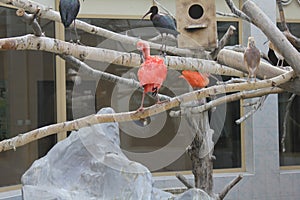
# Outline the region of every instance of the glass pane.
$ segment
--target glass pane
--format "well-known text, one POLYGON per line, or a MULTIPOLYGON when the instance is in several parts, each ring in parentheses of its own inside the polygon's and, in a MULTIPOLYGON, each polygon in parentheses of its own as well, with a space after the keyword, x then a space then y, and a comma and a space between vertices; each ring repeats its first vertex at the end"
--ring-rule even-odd
MULTIPOLYGON (((293 101, 286 119, 286 127, 285 148, 286 152, 282 152, 283 147, 281 143, 282 135, 283 137, 284 118, 286 114, 288 101, 292 93, 283 93, 278 95, 278 100, 279 122, 279 130, 280 138, 279 136, 280 162, 280 166, 287 166, 300 165, 300 145, 299 147, 300 139, 300 114, 299 116, 300 110, 300 97, 296 96, 293 101)), ((297 37, 300 37, 300 23, 287 23, 288 27, 291 33, 297 37)), ((281 24, 277 22, 277 26, 281 28, 281 24)), ((289 64, 284 62, 284 66, 289 64)), ((277 59, 275 63, 276 66, 277 59)))
POLYGON ((283 166, 300 165, 300 145, 299 147, 300 139, 300 105, 300 97, 297 95, 293 101, 286 119, 286 127, 285 148, 285 152, 282 152, 282 148, 281 141, 283 135, 284 119, 287 111, 287 107, 288 101, 291 95, 291 93, 283 93, 278 95, 279 119, 280 140, 279 140, 280 148, 280 165, 283 166))
MULTIPOLYGON (((54 78, 55 56, 49 53, 34 51, 0 51, 0 140, 11 138, 19 134, 24 133, 42 126, 55 123, 55 83, 54 78)), ((52 147, 55 142, 55 136, 50 136, 19 148, 14 152, 12 150, 0 153, 0 187, 11 185, 20 184, 21 175, 26 171, 33 161, 42 156, 52 147)), ((32 33, 31 27, 22 22, 20 18, 16 17, 15 10, 2 7, 0 7, 0 38, 4 38, 23 35, 23 34, 32 33)), ((42 28, 46 35, 52 37, 54 36, 54 23, 47 20, 39 20, 42 28)))
MULTIPOLYGON (((135 110, 140 106, 142 93, 137 91, 137 88, 130 88, 99 79, 95 80, 81 74, 80 78, 75 76, 79 73, 67 64, 67 79, 68 115, 68 120, 94 113, 104 107, 110 106, 114 108, 116 112, 135 110)), ((183 119, 179 118, 170 118, 169 111, 150 118, 151 123, 145 127, 141 127, 144 122, 140 121, 120 124, 121 147, 129 158, 135 159, 147 165, 151 165, 152 161, 166 162, 162 154, 156 153, 174 141, 173 138, 178 138, 180 144, 187 141, 189 128, 182 128, 183 119), (136 154, 143 154, 151 155, 148 160, 138 160, 136 154)), ((217 144, 215 148, 215 153, 217 157, 215 164, 215 168, 232 168, 241 167, 241 149, 240 126, 233 125, 235 120, 239 118, 240 114, 240 106, 238 101, 227 105, 228 109, 226 115, 225 126, 218 124, 218 120, 222 122, 222 118, 215 120, 211 125, 217 131, 216 135, 220 135, 220 139, 216 138, 217 144)), ((148 20, 130 19, 82 19, 87 22, 116 32, 121 32, 128 35, 145 39, 154 38, 158 35, 157 31, 152 27, 152 22, 148 20)), ((83 44, 127 52, 137 51, 135 47, 78 31, 80 40, 83 44)), ((179 78, 180 73, 174 70, 169 70, 167 79, 160 91, 163 94, 173 96, 187 92, 191 89, 184 79, 179 78)), ((84 62, 96 69, 127 78, 132 78, 137 80, 137 75, 138 68, 129 68, 121 66, 93 61, 86 59, 84 62)), ((177 148, 176 145, 169 149, 172 153, 181 151, 173 161, 154 171, 168 171, 191 170, 191 162, 185 151, 187 146, 177 148)), ((238 22, 219 22, 220 35, 223 35, 231 24, 238 28, 238 22)), ((149 106, 155 103, 156 99, 146 96, 144 105, 149 106)), ((237 44, 238 36, 234 35, 231 44, 237 44)), ((170 45, 176 45, 175 41, 168 41, 170 45)), ((151 50, 151 54, 158 54, 159 52, 151 50)), ((67 31, 65 36, 71 35, 67 31)))

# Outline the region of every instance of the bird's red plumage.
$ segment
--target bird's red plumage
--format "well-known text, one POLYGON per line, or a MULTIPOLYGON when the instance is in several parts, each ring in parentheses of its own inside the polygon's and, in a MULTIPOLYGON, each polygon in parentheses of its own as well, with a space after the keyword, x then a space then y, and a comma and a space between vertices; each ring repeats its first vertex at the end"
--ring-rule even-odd
POLYGON ((165 64, 163 59, 157 56, 150 56, 146 58, 146 60, 142 64, 138 71, 138 78, 140 82, 140 85, 144 87, 144 91, 145 93, 154 91, 152 90, 156 88, 158 91, 166 77, 167 75, 167 68, 165 64))
POLYGON ((207 74, 202 74, 196 71, 189 71, 186 70, 182 71, 183 78, 185 78, 193 88, 203 88, 209 84, 209 79, 207 74))

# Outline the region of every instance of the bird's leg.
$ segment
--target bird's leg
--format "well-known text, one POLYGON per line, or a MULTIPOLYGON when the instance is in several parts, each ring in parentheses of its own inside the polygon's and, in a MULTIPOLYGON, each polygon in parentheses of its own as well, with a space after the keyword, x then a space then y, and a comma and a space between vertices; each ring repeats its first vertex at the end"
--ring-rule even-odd
POLYGON ((278 57, 278 60, 276 66, 276 67, 280 67, 279 66, 280 59, 278 57))
POLYGON ((73 23, 74 21, 74 29, 76 37, 76 42, 77 44, 81 44, 77 33, 76 24, 74 19, 73 23))
POLYGON ((161 46, 160 51, 162 55, 163 53, 163 43, 164 45, 163 40, 163 33, 161 33, 161 46))
POLYGON ((248 73, 247 82, 250 82, 250 72, 248 73))
POLYGON ((69 35, 70 43, 74 43, 73 42, 70 26, 68 29, 69 34, 67 35, 69 35))
POLYGON ((143 92, 141 103, 141 105, 138 109, 137 111, 140 112, 138 111, 143 111, 144 109, 143 104, 144 102, 145 92, 143 92))

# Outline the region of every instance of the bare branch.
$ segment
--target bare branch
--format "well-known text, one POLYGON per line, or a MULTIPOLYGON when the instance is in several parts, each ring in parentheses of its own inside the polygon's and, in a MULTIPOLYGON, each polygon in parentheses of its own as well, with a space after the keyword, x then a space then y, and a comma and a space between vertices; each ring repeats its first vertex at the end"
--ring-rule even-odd
POLYGON ((259 99, 253 107, 252 105, 252 110, 247 113, 239 119, 235 121, 237 123, 235 124, 240 124, 254 114, 257 110, 263 106, 263 104, 267 97, 267 95, 260 97, 259 99))
MULTIPOLYGON (((118 65, 132 67, 136 67, 140 66, 140 55, 135 53, 120 52, 114 50, 99 48, 94 47, 84 46, 55 39, 47 37, 36 37, 32 35, 27 35, 23 36, 9 38, 0 38, 0 50, 38 50, 45 51, 57 54, 62 54, 71 55, 82 60, 86 59, 89 60, 101 61, 104 62, 118 65)), ((204 72, 208 73, 221 75, 236 76, 240 77, 245 75, 244 73, 234 69, 221 65, 214 61, 194 58, 189 58, 173 56, 165 56, 165 62, 168 67, 177 70, 190 70, 204 72)))
MULTIPOLYGON (((246 99, 250 98, 259 97, 263 95, 270 94, 274 94, 284 92, 284 90, 276 87, 272 87, 270 88, 266 88, 257 90, 249 91, 244 91, 229 95, 224 96, 219 98, 215 100, 213 100, 203 105, 191 108, 189 108, 190 112, 193 114, 197 114, 211 109, 221 104, 236 101, 242 99, 246 99)), ((170 114, 170 116, 175 117, 181 116, 181 115, 186 113, 186 111, 171 111, 170 114)))
MULTIPOLYGON (((59 12, 56 11, 36 2, 25 0, 0 0, 1 3, 12 5, 18 8, 22 8, 30 13, 37 13, 37 15, 39 17, 58 22, 61 22, 59 12), (38 14, 37 10, 39 10, 38 14)), ((76 22, 76 28, 84 31, 91 34, 100 36, 124 43, 129 44, 136 46, 136 44, 140 39, 116 33, 87 23, 80 20, 76 19, 75 24, 76 22)), ((182 49, 174 47, 168 46, 166 48, 167 53, 174 55, 196 55, 195 52, 188 49, 182 49)), ((209 58, 209 52, 203 51, 197 53, 197 58, 209 58)), ((151 48, 154 49, 160 50, 161 44, 149 42, 151 48)), ((70 27, 75 26, 73 22, 70 27)))
POLYGON ((281 23, 281 25, 283 29, 283 31, 287 31, 289 32, 288 26, 287 26, 284 13, 282 4, 282 0, 276 0, 278 9, 279 11, 281 23))
POLYGON ((283 132, 281 142, 282 148, 282 152, 285 152, 286 148, 285 150, 285 140, 287 133, 287 121, 290 111, 292 104, 293 101, 296 96, 296 94, 292 94, 290 98, 289 97, 288 102, 286 106, 286 111, 284 116, 283 127, 283 132))
POLYGON ((210 55, 211 55, 212 59, 214 60, 216 59, 218 54, 222 48, 226 45, 236 29, 234 26, 230 25, 230 26, 227 31, 218 43, 218 47, 213 50, 210 55))
POLYGON ((225 13, 218 11, 216 11, 216 14, 222 16, 227 17, 240 18, 238 16, 232 13, 225 13))
MULTIPOLYGON (((21 17, 22 21, 23 21, 28 24, 31 25, 34 33, 34 35, 38 37, 43 36, 42 30, 39 24, 36 19, 37 15, 35 14, 27 14, 24 9, 19 9, 16 11, 16 15, 20 17, 21 17)), ((38 14, 38 11, 37 12, 38 14)))
POLYGON ((247 21, 251 23, 251 19, 244 13, 235 6, 232 0, 225 0, 228 6, 232 12, 234 14, 242 19, 247 21))
POLYGON ((236 184, 240 182, 243 177, 243 175, 241 174, 238 176, 225 187, 222 192, 220 192, 217 196, 217 200, 223 200, 228 193, 236 184))
POLYGON ((193 188, 195 187, 191 186, 193 185, 188 182, 188 181, 182 174, 176 173, 176 175, 177 179, 181 181, 188 189, 193 188))
POLYGON ((251 1, 246 1, 244 4, 242 9, 244 13, 248 15, 251 19, 253 24, 257 26, 269 39, 279 51, 280 55, 281 53, 285 59, 291 66, 294 70, 296 74, 300 74, 300 57, 298 51, 296 50, 282 33, 270 19, 256 4, 251 1))
POLYGON ((294 76, 294 72, 291 71, 271 79, 250 83, 228 84, 229 85, 214 86, 195 91, 171 98, 169 101, 151 106, 139 112, 135 111, 111 114, 101 114, 103 115, 96 114, 81 118, 66 122, 59 123, 33 130, 24 134, 20 134, 13 138, 1 141, 0 142, 0 152, 9 150, 18 147, 47 136, 61 132, 77 130, 84 127, 90 126, 94 124, 100 123, 115 122, 121 122, 137 120, 144 119, 147 117, 166 111, 179 106, 184 103, 213 95, 244 90, 252 90, 262 88, 278 86, 291 80, 294 76))

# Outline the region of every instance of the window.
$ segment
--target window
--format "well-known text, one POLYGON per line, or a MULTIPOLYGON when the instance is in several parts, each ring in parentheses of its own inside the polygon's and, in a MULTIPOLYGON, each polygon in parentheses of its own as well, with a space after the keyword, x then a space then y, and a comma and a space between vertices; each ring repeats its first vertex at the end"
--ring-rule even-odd
MULTIPOLYGON (((289 112, 287 116, 285 126, 286 124, 286 131, 285 144, 284 142, 285 148, 285 152, 282 151, 283 145, 282 147, 281 140, 283 135, 284 119, 287 111, 287 107, 291 93, 284 92, 286 93, 278 94, 278 101, 279 123, 279 142, 280 148, 279 146, 280 152, 280 166, 289 166, 300 165, 300 145, 299 147, 300 139, 300 114, 299 116, 300 110, 300 97, 297 95, 292 102, 289 112)), ((300 23, 287 23, 288 27, 291 33, 295 35, 296 37, 300 37, 300 23)), ((276 65, 277 60, 275 60, 273 64, 276 65)), ((280 23, 278 23, 277 26, 280 27, 280 23)))
MULTIPOLYGON (((156 162, 165 164, 153 166, 152 170, 157 172, 189 170, 191 169, 191 163, 189 158, 185 152, 187 145, 177 148, 181 144, 187 141, 189 137, 187 132, 188 130, 181 127, 182 119, 169 117, 169 111, 150 118, 152 125, 144 127, 140 127, 142 122, 132 122, 120 123, 121 139, 121 147, 129 158, 136 160, 148 166, 152 166, 156 162), (176 137, 178 144, 168 148, 166 155, 159 151, 174 142, 176 137), (176 157, 173 161, 168 155, 176 157)), ((111 106, 118 112, 138 109, 140 105, 141 93, 134 88, 123 87, 103 80, 93 80, 89 77, 81 76, 80 81, 72 76, 68 72, 67 79, 69 85, 67 93, 68 99, 67 111, 69 120, 97 112, 101 108, 111 106)), ((241 137, 240 126, 234 125, 234 121, 240 117, 240 106, 239 102, 234 102, 227 105, 226 118, 224 127, 217 123, 219 119, 223 126, 222 118, 215 120, 211 125, 213 129, 216 129, 216 135, 221 135, 215 148, 215 152, 217 159, 214 165, 217 168, 241 168, 241 137)), ((83 20, 94 25, 108 29, 117 32, 122 32, 128 35, 145 39, 153 38, 158 35, 156 31, 152 26, 152 22, 148 20, 132 19, 102 19, 88 18, 83 20)), ((137 50, 134 47, 101 37, 78 31, 80 40, 85 45, 95 46, 128 52, 137 50)), ((183 79, 177 78, 180 74, 175 71, 169 70, 166 85, 161 88, 161 93, 171 96, 187 92, 189 88, 183 79)), ((124 77, 136 79, 137 68, 128 68, 111 64, 91 61, 87 59, 85 62, 94 68, 124 77)), ((238 22, 218 22, 218 29, 220 37, 226 32, 229 25, 234 25, 238 30, 238 22)), ((231 39, 230 44, 238 44, 238 31, 231 39)), ((145 100, 145 106, 154 104, 156 100, 146 97, 145 100)), ((67 71, 72 71, 72 67, 67 64, 67 71)), ((151 51, 152 55, 160 52, 151 51)), ((67 41, 70 34, 66 32, 67 41)), ((171 45, 175 45, 174 40, 171 45)))
POLYGON ((296 96, 292 102, 291 107, 287 111, 287 106, 292 93, 290 93, 284 92, 286 93, 278 94, 279 114, 279 128, 280 138, 279 142, 280 146, 280 164, 281 166, 285 166, 300 165, 300 148, 299 144, 300 140, 300 114, 299 116, 300 110, 300 100, 299 96, 296 96), (285 148, 285 152, 282 151, 283 146, 282 145, 280 141, 281 141, 283 135, 284 119, 286 114, 287 114, 286 123, 286 129, 285 144, 284 142, 285 148))
MULTIPOLYGON (((55 86, 54 78, 55 56, 49 53, 34 51, 0 51, 0 140, 13 137, 17 135, 55 122, 55 86)), ((5 186, 20 184, 21 176, 29 167, 33 161, 44 155, 55 143, 55 136, 50 136, 21 147, 14 152, 12 150, 0 153, 0 187, 5 186)), ((16 16, 14 9, 0 7, 0 38, 4 38, 23 35, 28 33, 32 33, 31 27, 26 25, 21 19, 16 16)), ((47 20, 39 20, 43 31, 50 37, 54 37, 54 23, 47 20)))

